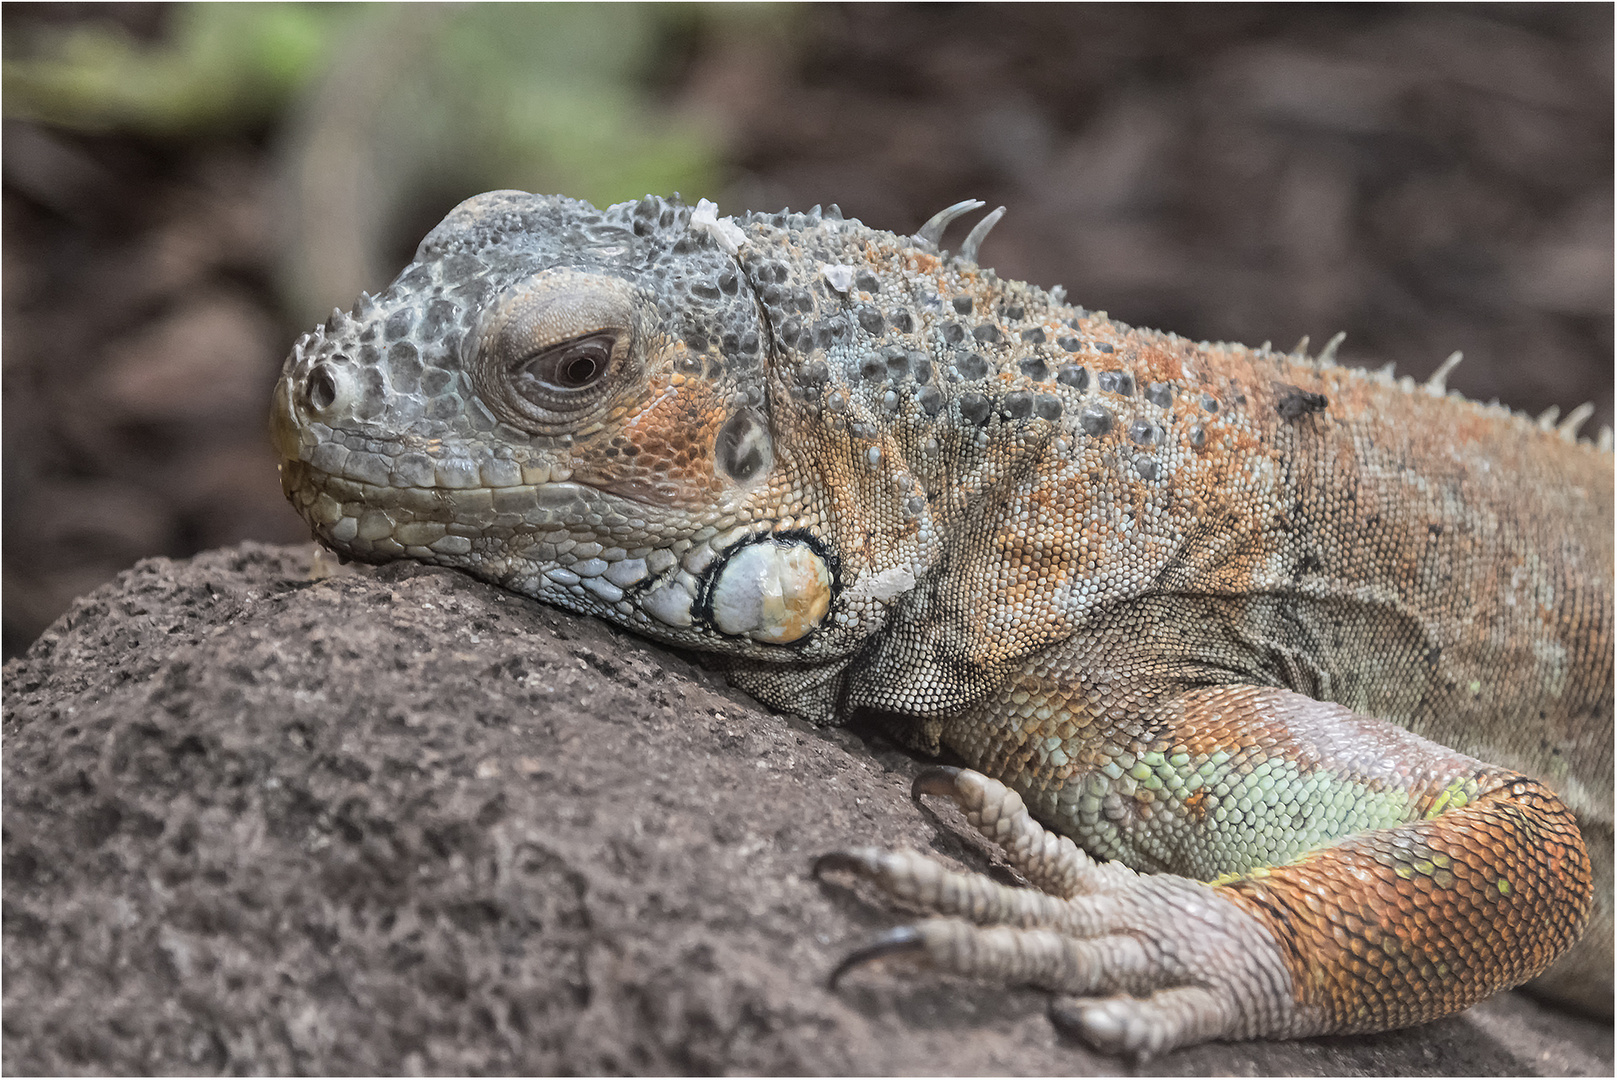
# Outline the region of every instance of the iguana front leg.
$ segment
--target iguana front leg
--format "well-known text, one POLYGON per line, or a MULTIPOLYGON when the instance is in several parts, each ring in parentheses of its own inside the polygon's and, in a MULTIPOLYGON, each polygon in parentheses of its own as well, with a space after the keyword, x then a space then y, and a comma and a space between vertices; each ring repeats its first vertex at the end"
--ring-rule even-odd
MULTIPOLYGON (((909 903, 943 916, 906 928, 849 958, 851 965, 899 951, 961 975, 1030 983, 1079 998, 1054 1012, 1099 1049, 1148 1053, 1213 1038, 1287 1037, 1390 1029, 1450 1014, 1539 973, 1583 930, 1592 897, 1590 862, 1571 812, 1540 783, 1472 760, 1386 723, 1280 689, 1231 685, 1189 692, 1154 706, 1133 739, 1004 740, 987 758, 1055 824, 1101 854, 1163 873, 1147 874, 1091 859, 1070 840, 1039 827, 1015 790, 972 771, 928 774, 917 792, 949 795, 1038 891, 1004 887, 981 875, 948 871, 924 856, 862 848, 827 857, 819 868, 852 870, 909 903)), ((1052 703, 1021 691, 1010 695, 1039 725, 1004 724, 1001 733, 1049 730, 1052 703)))

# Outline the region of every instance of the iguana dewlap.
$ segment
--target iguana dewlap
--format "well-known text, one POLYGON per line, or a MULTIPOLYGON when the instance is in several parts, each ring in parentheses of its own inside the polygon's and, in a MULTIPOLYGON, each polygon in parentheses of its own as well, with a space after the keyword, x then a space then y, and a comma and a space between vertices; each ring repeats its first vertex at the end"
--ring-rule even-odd
POLYGON ((829 212, 722 217, 653 197, 600 210, 570 199, 497 191, 463 202, 432 232, 396 282, 298 341, 276 389, 273 423, 286 493, 325 544, 362 560, 425 559, 683 647, 725 654, 733 680, 767 703, 825 723, 865 711, 924 752, 952 751, 971 768, 927 774, 919 790, 953 797, 1036 888, 1014 890, 909 853, 854 849, 825 859, 941 916, 897 932, 855 960, 897 951, 966 975, 1035 982, 1063 994, 1055 1014, 1101 1047, 1147 1051, 1204 1039, 1379 1030, 1442 1016, 1554 967, 1544 992, 1609 1014, 1611 986, 1613 468, 1610 450, 1574 440, 1579 414, 1559 430, 1413 382, 1308 358, 1132 328, 976 265, 981 225, 954 256, 937 245, 954 207, 913 237, 877 231, 829 212))

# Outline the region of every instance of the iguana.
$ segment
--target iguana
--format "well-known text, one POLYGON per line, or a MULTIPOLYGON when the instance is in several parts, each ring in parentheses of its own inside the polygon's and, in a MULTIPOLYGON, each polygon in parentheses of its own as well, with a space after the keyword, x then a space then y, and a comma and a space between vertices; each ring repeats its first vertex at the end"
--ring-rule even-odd
POLYGON ((1015 888, 908 853, 861 847, 826 856, 821 873, 851 872, 935 916, 886 935, 842 967, 897 953, 967 976, 1035 983, 1059 993, 1052 1015, 1101 1049, 1147 1053, 1202 1040, 1376 1031, 1441 1017, 1537 975, 1546 995, 1611 1012, 1613 474, 1609 430, 1595 446, 1575 438, 1586 409, 1556 427, 1444 392, 1446 365, 1424 384, 1335 365, 1335 340, 1314 358, 1134 328, 977 264, 991 213, 952 255, 940 247, 945 226, 980 202, 951 206, 910 237, 874 230, 831 210, 721 218, 712 204, 649 198, 600 210, 572 199, 500 191, 466 200, 432 231, 397 280, 296 342, 275 392, 272 423, 286 493, 323 543, 357 560, 424 559, 685 648, 722 653, 731 679, 765 703, 824 724, 867 715, 915 749, 966 763, 923 773, 916 792, 950 796, 1033 887, 1015 888))

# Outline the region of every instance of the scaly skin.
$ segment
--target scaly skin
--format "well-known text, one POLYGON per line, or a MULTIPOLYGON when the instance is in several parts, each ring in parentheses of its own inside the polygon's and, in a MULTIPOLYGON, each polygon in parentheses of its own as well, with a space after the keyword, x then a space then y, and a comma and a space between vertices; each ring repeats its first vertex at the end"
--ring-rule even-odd
POLYGON ((920 751, 954 751, 973 769, 932 784, 989 829, 1039 891, 1011 890, 908 854, 856 849, 826 861, 941 915, 855 958, 900 952, 961 973, 1035 982, 1070 995, 1055 1015, 1104 1049, 1145 1052, 1202 1040, 1386 1029, 1447 1014, 1545 971, 1543 992, 1597 1011, 1611 1011, 1612 473, 1610 449, 1426 386, 1311 359, 1131 328, 937 249, 935 229, 903 238, 817 212, 729 219, 654 198, 601 211, 570 200, 499 191, 463 203, 428 238, 396 283, 298 342, 277 388, 273 423, 287 494, 326 544, 364 560, 418 557, 672 643, 726 655, 732 679, 766 702, 825 724, 867 711, 920 751))

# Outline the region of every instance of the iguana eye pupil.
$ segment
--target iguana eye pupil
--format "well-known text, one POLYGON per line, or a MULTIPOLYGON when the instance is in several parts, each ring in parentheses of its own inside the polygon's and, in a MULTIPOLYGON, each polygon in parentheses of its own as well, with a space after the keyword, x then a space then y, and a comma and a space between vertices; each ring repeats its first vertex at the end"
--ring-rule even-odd
POLYGON ((597 369, 596 360, 589 356, 579 356, 574 358, 569 362, 565 372, 565 381, 569 386, 578 387, 586 385, 592 380, 597 369))

